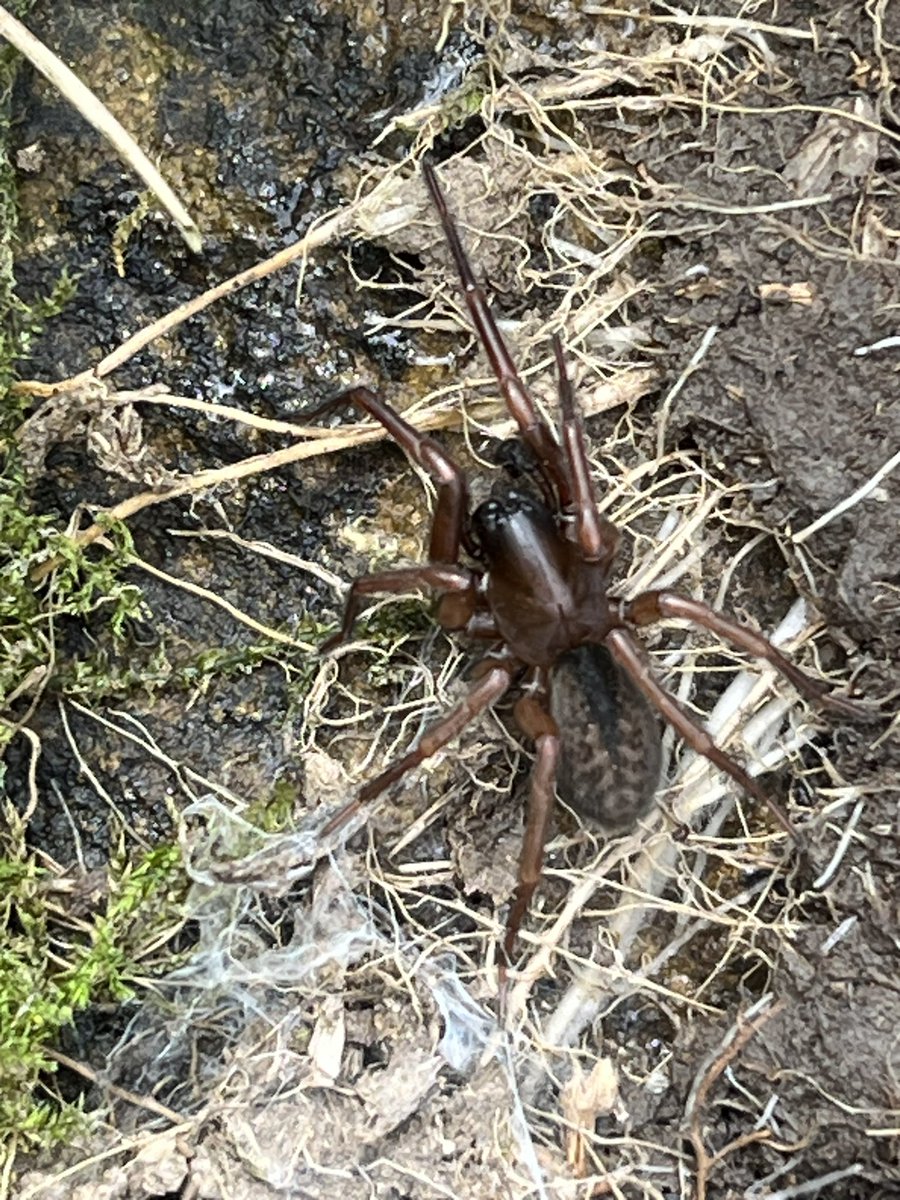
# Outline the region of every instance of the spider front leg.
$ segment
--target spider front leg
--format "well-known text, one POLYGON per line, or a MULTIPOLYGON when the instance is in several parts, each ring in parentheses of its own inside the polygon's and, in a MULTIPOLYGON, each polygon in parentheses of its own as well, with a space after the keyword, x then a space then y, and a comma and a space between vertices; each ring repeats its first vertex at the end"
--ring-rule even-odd
POLYGON ((472 572, 455 565, 464 536, 464 522, 467 509, 467 490, 463 474, 437 443, 417 430, 367 387, 356 387, 331 400, 316 412, 329 411, 345 403, 351 403, 378 421, 413 460, 431 475, 438 492, 430 539, 428 563, 419 567, 402 568, 361 577, 351 585, 340 630, 322 644, 321 651, 326 652, 349 639, 366 596, 381 593, 401 593, 418 586, 441 592, 437 619, 446 629, 463 629, 475 614, 478 602, 472 572))
POLYGON ((572 503, 571 489, 559 447, 551 430, 541 417, 518 372, 492 312, 483 288, 478 284, 434 168, 428 163, 423 163, 423 171, 429 192, 436 209, 462 285, 466 304, 479 339, 488 357, 506 406, 518 425, 523 439, 535 454, 539 469, 555 488, 561 507, 568 509, 572 503))
POLYGON ((553 345, 557 368, 563 452, 573 491, 572 505, 575 519, 575 536, 585 562, 598 562, 607 569, 611 566, 621 537, 615 526, 597 511, 586 446, 583 423, 575 405, 573 388, 566 366, 562 343, 558 336, 554 335, 553 345))
POLYGON ((401 568, 359 577, 351 584, 339 631, 324 641, 319 648, 320 653, 325 653, 351 639, 354 626, 367 597, 376 594, 402 594, 416 588, 434 589, 441 593, 438 614, 441 625, 447 629, 465 628, 475 613, 477 598, 472 572, 462 567, 426 564, 407 568, 401 568))
POLYGON ((464 535, 464 524, 467 508, 467 489, 463 473, 435 441, 417 430, 369 388, 361 386, 350 389, 315 412, 329 411, 344 403, 351 403, 378 421, 416 464, 429 473, 437 488, 437 500, 432 526, 428 558, 431 563, 456 563, 464 535))

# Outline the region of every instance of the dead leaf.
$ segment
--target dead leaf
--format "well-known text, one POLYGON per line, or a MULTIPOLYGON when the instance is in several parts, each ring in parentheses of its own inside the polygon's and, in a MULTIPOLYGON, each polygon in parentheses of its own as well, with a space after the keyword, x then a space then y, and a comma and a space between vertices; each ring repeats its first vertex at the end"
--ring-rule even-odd
POLYGON ((803 305, 811 305, 816 297, 815 289, 809 281, 801 281, 789 284, 777 282, 759 284, 758 293, 762 301, 770 301, 803 305))
MULTIPOLYGON (((878 151, 879 135, 876 130, 830 112, 820 117, 812 133, 805 139, 786 163, 782 173, 784 180, 794 184, 799 196, 813 196, 827 191, 836 175, 858 180, 868 174, 874 166, 878 151)), ((850 101, 838 102, 834 108, 843 108, 855 116, 876 123, 875 108, 866 97, 856 96, 850 101)))
POLYGON ((587 1174, 585 1133, 592 1133, 598 1116, 612 1112, 617 1107, 619 1094, 617 1073, 612 1059, 605 1057, 598 1059, 589 1075, 585 1076, 577 1064, 573 1074, 561 1092, 560 1101, 562 1113, 569 1127, 567 1135, 567 1161, 579 1177, 587 1174))
POLYGON ((345 1042, 345 1023, 343 998, 338 995, 328 995, 319 1003, 318 1014, 308 1048, 312 1067, 311 1076, 306 1086, 319 1087, 332 1085, 339 1075, 345 1042))
POLYGON ((357 1083, 357 1090, 364 1102, 370 1119, 365 1141, 373 1143, 397 1127, 419 1110, 432 1090, 444 1064, 443 1059, 430 1050, 414 1050, 410 1052, 399 1051, 387 1068, 370 1072, 357 1083))

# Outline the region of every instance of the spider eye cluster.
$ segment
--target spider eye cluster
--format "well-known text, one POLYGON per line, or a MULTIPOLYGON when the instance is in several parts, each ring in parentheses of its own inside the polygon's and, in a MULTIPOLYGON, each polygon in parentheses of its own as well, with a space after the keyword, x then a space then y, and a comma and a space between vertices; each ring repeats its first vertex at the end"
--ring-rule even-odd
POLYGON ((498 491, 480 504, 472 516, 478 525, 486 529, 499 529, 517 517, 522 516, 535 518, 542 507, 528 493, 516 488, 505 488, 501 491, 498 491))
POLYGON ((544 504, 527 491, 516 488, 503 488, 480 504, 472 516, 472 529, 479 543, 488 552, 506 545, 510 538, 517 541, 523 536, 525 526, 535 528, 549 535, 556 528, 553 517, 544 504))

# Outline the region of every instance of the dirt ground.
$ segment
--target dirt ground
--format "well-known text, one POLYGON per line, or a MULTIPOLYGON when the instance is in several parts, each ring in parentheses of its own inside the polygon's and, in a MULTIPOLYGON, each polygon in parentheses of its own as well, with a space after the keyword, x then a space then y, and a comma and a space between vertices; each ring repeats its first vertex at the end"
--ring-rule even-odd
MULTIPOLYGON (((900 814, 896 702, 900 651, 898 321, 900 306, 900 12, 887 3, 701 1, 690 9, 622 3, 435 11, 297 3, 37 3, 28 23, 98 90, 182 194, 207 237, 203 256, 192 256, 155 211, 129 237, 120 276, 111 249, 140 187, 38 77, 22 77, 14 132, 24 216, 17 273, 25 295, 40 295, 65 265, 78 279, 77 299, 51 322, 21 374, 55 384, 101 363, 101 384, 34 403, 21 440, 34 505, 65 525, 81 504, 90 515, 147 495, 128 517, 147 613, 116 643, 101 612, 59 625, 56 670, 28 724, 41 746, 29 844, 55 861, 86 905, 114 847, 178 843, 189 881, 183 925, 127 1003, 92 1004, 57 1048, 75 1062, 54 1083, 93 1115, 78 1143, 18 1162, 9 1194, 23 1197, 527 1197, 887 1198, 900 1195, 900 814), (665 684, 704 717, 715 709, 736 754, 765 761, 764 782, 804 834, 801 856, 773 820, 667 740, 668 784, 647 827, 611 843, 561 811, 503 1015, 498 1004, 497 944, 514 884, 530 755, 504 706, 465 731, 456 748, 394 792, 346 845, 316 842, 326 815, 463 693, 471 650, 434 629, 417 601, 380 607, 353 645, 330 659, 316 656, 352 576, 421 556, 430 504, 402 455, 346 416, 317 441, 302 415, 360 379, 440 436, 485 493, 499 440, 510 433, 464 311, 414 163, 433 156, 516 355, 542 404, 555 403, 550 334, 561 332, 573 367, 605 510, 624 528, 620 594, 668 582, 771 632, 802 597, 792 658, 884 712, 868 724, 804 710, 781 681, 729 686, 744 662, 727 648, 675 627, 645 640, 665 684), (304 260, 231 293, 110 370, 105 356, 180 303, 323 228, 336 209, 344 213, 304 260), (244 473, 241 463, 299 445, 306 451, 244 473)), ((9 795, 24 810, 32 742, 20 736, 7 751, 9 795)))

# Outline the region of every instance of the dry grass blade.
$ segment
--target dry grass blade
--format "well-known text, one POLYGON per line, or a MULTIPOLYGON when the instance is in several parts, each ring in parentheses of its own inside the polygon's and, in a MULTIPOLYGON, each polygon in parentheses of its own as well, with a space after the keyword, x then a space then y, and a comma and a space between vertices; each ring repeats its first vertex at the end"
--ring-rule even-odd
POLYGON ((6 9, 0 6, 0 33, 21 53, 60 91, 85 120, 95 128, 143 181, 175 223, 188 247, 197 254, 202 251, 202 236, 196 224, 178 197, 148 157, 116 118, 63 62, 6 9))

